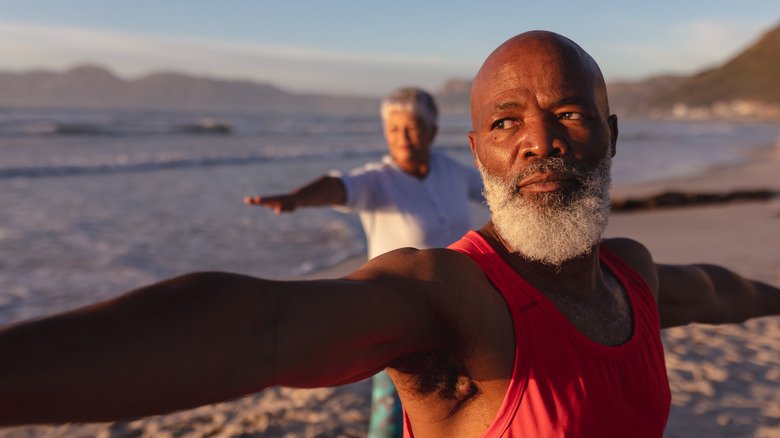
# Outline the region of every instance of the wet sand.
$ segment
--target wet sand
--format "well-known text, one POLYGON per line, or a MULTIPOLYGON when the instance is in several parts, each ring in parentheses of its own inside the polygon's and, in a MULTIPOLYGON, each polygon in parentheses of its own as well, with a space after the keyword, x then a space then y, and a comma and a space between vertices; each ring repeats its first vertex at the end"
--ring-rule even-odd
MULTIPOLYGON (((780 317, 764 317, 746 323, 716 327, 697 324, 663 331, 667 365, 673 397, 673 406, 666 433, 668 437, 707 436, 711 438, 741 436, 780 437, 780 317)), ((218 404, 187 411, 128 422, 56 426, 37 426, 0 429, 0 437, 106 436, 191 437, 214 436, 312 437, 317 436, 365 436, 368 417, 370 387, 366 381, 347 386, 309 390, 275 388, 231 402, 218 404)), ((613 214, 606 237, 625 236, 644 242, 660 263, 710 262, 725 265, 744 275, 774 284, 780 284, 780 199, 766 202, 749 202, 613 214)), ((744 165, 714 169, 698 175, 662 182, 618 186, 612 191, 615 197, 644 196, 671 190, 710 192, 749 189, 780 190, 780 156, 766 150, 744 165)), ((357 268, 365 260, 356 258, 312 276, 323 278, 336 278, 357 268)))

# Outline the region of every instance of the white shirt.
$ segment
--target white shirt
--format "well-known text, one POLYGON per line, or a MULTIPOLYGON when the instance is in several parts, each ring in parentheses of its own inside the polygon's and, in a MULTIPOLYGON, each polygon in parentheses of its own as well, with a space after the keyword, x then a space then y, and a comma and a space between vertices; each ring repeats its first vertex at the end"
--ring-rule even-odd
POLYGON ((385 156, 382 163, 369 163, 344 175, 335 171, 330 174, 340 178, 346 190, 346 203, 337 209, 358 212, 367 237, 369 259, 394 249, 405 247, 413 247, 419 249, 445 247, 462 237, 470 228, 469 199, 479 202, 483 200, 481 178, 477 170, 463 165, 441 153, 431 151, 429 172, 424 179, 419 179, 400 170, 389 156, 385 156))

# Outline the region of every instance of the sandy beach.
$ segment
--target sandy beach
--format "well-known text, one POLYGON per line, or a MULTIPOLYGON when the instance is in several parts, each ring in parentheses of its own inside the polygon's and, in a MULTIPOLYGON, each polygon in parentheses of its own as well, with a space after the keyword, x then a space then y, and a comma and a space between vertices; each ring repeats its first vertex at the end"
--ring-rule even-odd
MULTIPOLYGON (((763 437, 780 436, 780 317, 767 317, 741 324, 718 327, 695 325, 663 331, 667 365, 673 396, 673 406, 666 433, 668 437, 708 436, 713 437, 753 436, 763 437)), ((236 400, 177 413, 126 422, 79 425, 21 427, 0 429, 0 437, 109 436, 123 437, 136 436, 230 437, 235 436, 291 437, 337 436, 365 436, 368 417, 369 388, 366 381, 343 387, 308 390, 276 388, 236 400)), ((724 205, 691 207, 613 214, 606 237, 625 236, 644 242, 660 263, 708 262, 725 265, 744 275, 775 284, 780 284, 780 199, 766 202, 743 202, 724 205)), ((652 195, 666 190, 713 192, 746 189, 780 189, 780 151, 765 150, 743 165, 713 169, 701 174, 669 181, 618 186, 612 191, 615 198, 652 195)), ((364 260, 356 258, 313 276, 324 278, 337 277, 358 267, 364 260)))

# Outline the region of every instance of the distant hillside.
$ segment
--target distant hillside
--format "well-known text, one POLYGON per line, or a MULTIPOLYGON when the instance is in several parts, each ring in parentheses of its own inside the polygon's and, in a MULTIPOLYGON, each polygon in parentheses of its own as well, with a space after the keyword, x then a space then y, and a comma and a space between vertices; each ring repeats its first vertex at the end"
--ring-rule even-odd
POLYGON ((619 115, 630 117, 634 116, 688 119, 729 119, 780 120, 780 24, 766 33, 755 43, 721 66, 705 70, 690 76, 656 76, 642 81, 609 83, 608 89, 612 111, 619 115))
POLYGON ((661 92, 667 92, 678 88, 681 83, 685 82, 687 78, 683 76, 664 75, 666 76, 656 76, 640 81, 626 82, 612 82, 607 84, 610 107, 610 111, 622 117, 645 117, 652 113, 654 109, 650 102, 651 98, 661 92))
MULTIPOLYGON (((179 73, 154 73, 135 80, 126 80, 117 76, 105 67, 93 65, 81 65, 62 72, 37 70, 20 73, 0 72, 0 107, 64 107, 87 108, 144 108, 190 110, 310 111, 349 112, 378 111, 380 99, 327 95, 290 93, 272 85, 250 81, 224 80, 195 76, 179 73)), ((451 79, 435 94, 442 113, 468 113, 470 80, 451 79)))
POLYGON ((445 113, 452 113, 465 114, 470 112, 470 93, 472 81, 468 79, 453 79, 446 80, 444 85, 433 94, 441 111, 445 113))
POLYGON ((249 81, 221 80, 176 73, 156 73, 134 80, 126 80, 118 77, 105 68, 92 65, 82 65, 63 72, 33 71, 22 73, 0 73, 0 106, 34 107, 143 108, 197 110, 313 111, 346 112, 373 110, 378 109, 378 99, 308 94, 289 93, 271 85, 249 81))
POLYGON ((667 107, 679 103, 691 106, 712 105, 718 102, 725 102, 738 100, 762 102, 768 104, 780 104, 780 25, 761 36, 759 41, 736 56, 722 66, 701 72, 689 78, 674 89, 659 92, 650 99, 652 106, 667 107))

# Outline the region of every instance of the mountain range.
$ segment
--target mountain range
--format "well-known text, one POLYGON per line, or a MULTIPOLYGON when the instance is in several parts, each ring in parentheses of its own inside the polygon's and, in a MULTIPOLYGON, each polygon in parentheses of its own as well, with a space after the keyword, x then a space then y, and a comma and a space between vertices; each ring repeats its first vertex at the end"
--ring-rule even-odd
MULTIPOLYGON (((0 107, 123 108, 167 109, 203 111, 242 110, 288 112, 352 112, 377 111, 379 98, 291 93, 271 84, 244 80, 224 80, 170 72, 156 73, 132 80, 120 78, 105 67, 94 65, 82 65, 62 72, 39 70, 18 73, 0 72, 0 107)), ((722 65, 704 70, 692 75, 666 75, 650 77, 644 80, 608 83, 611 110, 623 117, 712 118, 739 118, 780 120, 780 24, 766 33, 755 43, 722 65)), ((444 113, 468 113, 470 80, 450 78, 434 93, 444 113)))
POLYGON ((195 76, 179 73, 154 73, 138 79, 128 80, 119 77, 106 68, 98 65, 81 65, 62 72, 40 70, 17 73, 0 72, 0 107, 112 108, 116 109, 139 108, 147 109, 204 110, 214 111, 233 110, 273 111, 281 112, 312 111, 350 112, 376 109, 378 99, 318 94, 301 94, 291 93, 270 84, 244 80, 226 80, 195 76))

